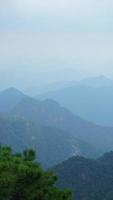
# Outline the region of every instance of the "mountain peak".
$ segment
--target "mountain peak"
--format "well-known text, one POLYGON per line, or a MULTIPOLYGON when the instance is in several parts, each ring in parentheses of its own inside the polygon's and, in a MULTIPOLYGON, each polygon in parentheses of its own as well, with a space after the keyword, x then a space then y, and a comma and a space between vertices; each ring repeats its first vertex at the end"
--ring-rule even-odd
POLYGON ((0 108, 0 112, 8 112, 17 104, 22 100, 22 97, 23 99, 25 95, 20 91, 17 89, 13 87, 11 87, 5 90, 0 93, 0 106, 1 104, 0 108))
POLYGON ((6 89, 1 92, 0 95, 2 94, 11 93, 11 94, 14 93, 18 93, 19 95, 19 93, 24 95, 21 91, 14 87, 10 87, 6 89))

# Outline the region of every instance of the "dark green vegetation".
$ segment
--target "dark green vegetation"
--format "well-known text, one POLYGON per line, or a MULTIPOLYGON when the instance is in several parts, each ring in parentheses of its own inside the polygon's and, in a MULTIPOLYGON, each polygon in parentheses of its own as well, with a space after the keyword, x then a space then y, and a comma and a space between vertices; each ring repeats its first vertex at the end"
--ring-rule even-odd
POLYGON ((66 107, 75 114, 85 119, 104 126, 113 126, 113 112, 111 108, 113 107, 113 81, 108 79, 104 77, 99 77, 97 78, 87 79, 76 83, 71 86, 70 85, 64 88, 59 89, 55 91, 49 92, 36 97, 42 99, 51 98, 57 101, 61 104, 66 107))
POLYGON ((112 200, 113 198, 113 152, 111 152, 106 154, 100 158, 96 160, 91 159, 87 159, 83 157, 73 157, 59 165, 54 168, 55 171, 59 177, 59 179, 57 183, 57 186, 61 188, 67 187, 71 189, 74 193, 74 200, 78 199, 79 200, 112 200))
POLYGON ((60 190, 56 188, 55 183, 57 179, 55 175, 50 171, 44 171, 41 167, 35 160, 35 153, 33 150, 25 151, 21 154, 14 154, 10 148, 6 147, 0 147, 0 200, 71 200, 71 192, 67 190, 60 190))

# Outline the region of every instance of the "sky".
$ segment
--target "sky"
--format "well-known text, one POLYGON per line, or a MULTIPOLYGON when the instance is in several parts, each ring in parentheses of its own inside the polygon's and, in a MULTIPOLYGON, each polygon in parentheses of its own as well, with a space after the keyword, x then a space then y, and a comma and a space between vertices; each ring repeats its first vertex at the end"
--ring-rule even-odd
POLYGON ((51 82, 63 80, 74 80, 89 76, 93 76, 104 75, 113 78, 113 0, 37 0, 1 0, 0 3, 0 88, 3 88, 13 86, 23 88, 30 87, 34 85, 45 84, 51 82))

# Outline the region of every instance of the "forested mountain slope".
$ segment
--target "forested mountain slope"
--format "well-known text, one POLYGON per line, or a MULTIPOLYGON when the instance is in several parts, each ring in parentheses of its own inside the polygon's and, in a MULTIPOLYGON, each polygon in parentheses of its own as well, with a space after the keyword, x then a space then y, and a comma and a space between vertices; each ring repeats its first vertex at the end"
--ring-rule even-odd
POLYGON ((83 157, 73 157, 59 165, 54 168, 55 172, 59 175, 59 182, 58 180, 57 185, 61 188, 63 188, 67 187, 73 190, 73 199, 76 200, 76 199, 81 200, 112 200, 113 198, 113 152, 111 152, 106 154, 102 157, 96 160, 91 159, 87 159, 83 157))

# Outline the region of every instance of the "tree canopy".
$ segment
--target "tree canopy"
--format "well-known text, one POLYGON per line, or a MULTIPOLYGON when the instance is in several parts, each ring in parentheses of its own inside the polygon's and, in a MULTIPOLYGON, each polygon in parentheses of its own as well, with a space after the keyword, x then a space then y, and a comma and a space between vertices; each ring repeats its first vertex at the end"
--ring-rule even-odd
POLYGON ((11 148, 7 147, 0 147, 0 200, 71 200, 71 192, 68 190, 62 190, 58 189, 55 185, 55 183, 57 179, 56 175, 52 172, 43 170, 43 169, 40 165, 40 164, 35 161, 35 152, 32 150, 27 150, 20 154, 14 154, 11 148))

